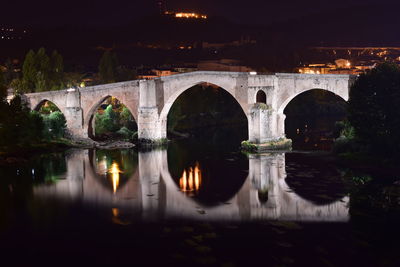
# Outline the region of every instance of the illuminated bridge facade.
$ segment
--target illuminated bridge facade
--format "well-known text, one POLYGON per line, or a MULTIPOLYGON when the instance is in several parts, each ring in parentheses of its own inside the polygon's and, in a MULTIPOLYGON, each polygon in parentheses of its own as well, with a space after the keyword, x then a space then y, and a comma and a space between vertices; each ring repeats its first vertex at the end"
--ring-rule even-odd
POLYGON ((293 98, 302 93, 314 89, 320 89, 330 91, 347 101, 349 97, 349 88, 354 80, 354 76, 348 75, 333 75, 286 74, 282 73, 267 75, 260 75, 248 73, 199 71, 157 78, 153 80, 139 80, 58 91, 54 91, 26 94, 27 102, 31 109, 38 109, 44 101, 52 101, 66 116, 68 133, 72 136, 82 138, 89 138, 94 121, 93 117, 100 105, 111 96, 115 97, 123 103, 131 112, 138 125, 138 135, 140 139, 157 140, 167 138, 167 120, 168 114, 174 102, 183 92, 196 85, 206 83, 215 85, 222 88, 232 95, 248 118, 248 131, 249 141, 255 143, 262 143, 277 140, 285 136, 285 116, 283 112, 286 106, 293 98), (263 106, 256 103, 263 102, 263 106))

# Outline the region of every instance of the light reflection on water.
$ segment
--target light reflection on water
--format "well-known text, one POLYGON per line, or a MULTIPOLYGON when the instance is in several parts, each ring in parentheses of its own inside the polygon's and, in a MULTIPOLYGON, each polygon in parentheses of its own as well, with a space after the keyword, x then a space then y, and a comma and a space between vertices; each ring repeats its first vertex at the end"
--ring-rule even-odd
POLYGON ((118 188, 119 184, 121 170, 119 168, 118 163, 114 162, 113 163, 111 167, 108 171, 109 174, 111 174, 111 177, 113 189, 113 193, 115 194, 118 188))
POLYGON ((202 179, 202 177, 200 165, 197 161, 195 165, 195 166, 184 170, 182 175, 180 179, 179 178, 179 183, 181 191, 184 192, 194 195, 199 191, 202 179))
POLYGON ((70 201, 81 201, 85 207, 103 208, 112 212, 112 222, 125 225, 134 220, 148 220, 181 219, 215 221, 238 221, 273 220, 306 221, 349 221, 349 198, 340 186, 332 195, 329 191, 329 184, 335 174, 329 173, 330 178, 323 185, 323 191, 318 191, 320 181, 324 180, 324 174, 316 171, 307 173, 307 165, 301 165, 301 170, 307 174, 300 174, 294 159, 287 163, 285 153, 266 154, 255 156, 231 158, 222 156, 218 161, 204 157, 198 160, 184 161, 175 169, 179 170, 179 176, 171 175, 167 151, 163 150, 142 153, 119 151, 100 151, 76 150, 65 157, 66 167, 65 179, 49 184, 41 184, 34 187, 34 197, 70 201), (211 203, 202 201, 210 197, 216 200, 211 203), (308 179, 306 175, 318 175, 317 179, 308 179), (238 165, 249 166, 245 169, 233 167, 238 165), (104 183, 105 176, 112 181, 104 183), (315 193, 318 197, 307 197, 315 193), (304 188, 313 190, 300 190, 304 188))

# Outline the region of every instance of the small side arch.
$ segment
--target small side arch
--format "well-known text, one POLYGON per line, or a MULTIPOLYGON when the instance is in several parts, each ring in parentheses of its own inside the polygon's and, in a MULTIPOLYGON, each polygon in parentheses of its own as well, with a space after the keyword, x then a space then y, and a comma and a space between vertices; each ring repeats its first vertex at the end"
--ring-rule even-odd
POLYGON ((53 104, 65 117, 67 121, 67 125, 68 123, 68 119, 66 115, 65 111, 62 106, 53 101, 52 101, 48 99, 45 99, 41 100, 32 106, 31 105, 31 110, 36 111, 40 111, 41 107, 46 103, 48 102, 53 104))
MULTIPOLYGON (((87 136, 91 138, 95 137, 93 133, 94 129, 94 117, 96 112, 104 101, 115 96, 108 94, 103 96, 90 107, 84 118, 83 128, 86 133, 87 130, 87 136)), ((128 106, 124 105, 129 111, 131 114, 135 122, 137 123, 137 118, 135 117, 135 113, 130 110, 128 106)), ((119 100, 120 99, 116 97, 116 99, 121 102, 119 103, 125 104, 119 100)))
POLYGON ((34 106, 30 108, 34 111, 39 111, 42 107, 43 106, 48 102, 52 103, 53 104, 60 110, 61 110, 57 104, 47 99, 44 99, 40 101, 34 106))

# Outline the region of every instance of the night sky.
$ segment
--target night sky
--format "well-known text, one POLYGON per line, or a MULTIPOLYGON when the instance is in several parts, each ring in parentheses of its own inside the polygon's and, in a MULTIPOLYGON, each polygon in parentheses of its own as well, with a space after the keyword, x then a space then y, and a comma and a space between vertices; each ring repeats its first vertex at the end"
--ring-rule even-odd
MULTIPOLYGON (((8 25, 39 26, 44 27, 66 25, 76 25, 83 24, 96 26, 107 25, 116 25, 134 21, 143 17, 157 13, 156 0, 129 0, 114 0, 80 1, 76 0, 62 1, 39 1, 23 1, 27 3, 19 1, 8 1, 2 4, 0 23, 8 25)), ((200 1, 188 0, 168 0, 166 9, 174 11, 195 11, 224 17, 235 22, 246 24, 269 24, 311 15, 315 13, 337 10, 347 8, 355 10, 359 7, 371 5, 378 5, 383 6, 395 3, 395 0, 340 0, 332 1, 310 0, 288 0, 284 1, 254 0, 239 1, 223 0, 204 0, 200 1)))

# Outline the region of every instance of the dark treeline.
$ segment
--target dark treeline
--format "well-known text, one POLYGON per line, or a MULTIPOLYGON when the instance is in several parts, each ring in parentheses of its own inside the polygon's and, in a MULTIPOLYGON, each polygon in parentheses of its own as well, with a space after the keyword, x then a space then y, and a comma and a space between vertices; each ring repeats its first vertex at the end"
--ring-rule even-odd
POLYGON ((59 90, 72 87, 110 83, 136 79, 136 70, 120 65, 115 52, 106 50, 99 61, 98 69, 98 73, 89 73, 81 71, 65 71, 63 56, 55 50, 49 56, 46 51, 42 46, 37 52, 30 50, 26 55, 22 64, 15 63, 12 59, 7 59, 4 65, 3 83, 6 87, 14 89, 14 93, 21 94, 35 92, 59 90))
POLYGON ((350 93, 348 121, 343 123, 342 136, 336 141, 336 149, 338 153, 366 154, 371 155, 375 158, 385 158, 386 160, 400 157, 400 108, 400 68, 397 64, 388 62, 380 65, 364 74, 360 75, 351 88, 350 93))

